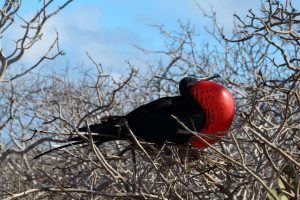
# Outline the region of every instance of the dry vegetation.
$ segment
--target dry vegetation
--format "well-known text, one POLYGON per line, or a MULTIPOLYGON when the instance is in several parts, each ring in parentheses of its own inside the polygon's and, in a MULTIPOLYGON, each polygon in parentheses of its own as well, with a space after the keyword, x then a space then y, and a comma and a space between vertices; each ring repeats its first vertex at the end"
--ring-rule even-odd
MULTIPOLYGON (((59 48, 57 38, 41 60, 17 74, 10 73, 10 68, 17 68, 16 62, 20 61, 25 51, 39 41, 44 24, 59 11, 63 10, 71 1, 62 2, 61 7, 51 12, 47 10, 52 1, 46 1, 43 7, 31 20, 23 22, 24 34, 16 43, 15 50, 11 55, 5 55, 1 48, 0 89, 1 93, 0 108, 0 199, 249 199, 300 199, 300 64, 300 12, 287 1, 265 1, 260 11, 249 11, 244 21, 236 15, 236 26, 231 36, 224 35, 222 29, 217 25, 214 14, 210 15, 213 27, 210 32, 218 43, 218 49, 205 45, 198 46, 193 40, 193 29, 188 25, 179 25, 177 32, 170 32, 159 27, 168 48, 153 53, 168 59, 169 63, 160 62, 157 66, 149 66, 147 76, 128 63, 128 74, 121 78, 110 76, 92 57, 93 71, 81 70, 77 81, 71 80, 72 73, 47 75, 38 72, 37 68, 42 65, 44 60, 50 60, 64 53, 59 48), (80 126, 100 121, 101 117, 112 115, 121 115, 138 106, 159 97, 177 95, 177 82, 186 74, 194 74, 200 77, 210 75, 216 72, 222 76, 222 83, 233 92, 236 103, 236 116, 233 126, 223 141, 203 150, 190 149, 184 146, 154 146, 136 141, 133 149, 131 144, 125 141, 110 142, 98 147, 91 142, 85 147, 72 146, 68 148, 50 153, 38 159, 32 158, 44 151, 64 143, 80 126)), ((6 0, 0 11, 0 29, 3 36, 17 17, 21 1, 6 0)))

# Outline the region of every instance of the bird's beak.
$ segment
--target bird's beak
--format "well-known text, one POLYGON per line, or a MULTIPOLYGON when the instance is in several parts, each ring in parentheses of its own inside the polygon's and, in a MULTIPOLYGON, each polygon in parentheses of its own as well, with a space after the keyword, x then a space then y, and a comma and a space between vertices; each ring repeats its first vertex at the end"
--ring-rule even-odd
POLYGON ((207 77, 203 80, 208 80, 206 81, 211 80, 218 78, 220 78, 222 77, 218 74, 214 74, 213 76, 207 77))
POLYGON ((222 77, 218 74, 214 74, 214 75, 206 77, 198 78, 200 77, 194 77, 197 78, 198 81, 207 81, 212 80, 217 78, 221 78, 222 77))

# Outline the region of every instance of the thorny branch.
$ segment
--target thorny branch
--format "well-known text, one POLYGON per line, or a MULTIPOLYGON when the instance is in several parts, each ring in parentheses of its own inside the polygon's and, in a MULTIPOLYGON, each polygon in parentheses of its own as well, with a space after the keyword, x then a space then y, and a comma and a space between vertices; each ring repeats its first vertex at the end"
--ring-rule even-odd
MULTIPOLYGON (((124 78, 117 78, 106 73, 105 68, 88 55, 96 69, 83 71, 76 83, 69 80, 67 72, 46 77, 32 72, 46 60, 56 57, 61 52, 56 39, 43 59, 37 62, 28 72, 17 74, 8 82, 1 82, 0 89, 2 96, 0 103, 0 167, 0 198, 13 199, 26 198, 125 199, 273 199, 281 197, 300 199, 300 134, 299 51, 300 14, 290 1, 264 1, 260 11, 249 10, 247 18, 236 16, 235 28, 232 35, 225 34, 217 24, 216 13, 204 13, 212 20, 213 28, 209 32, 217 42, 218 48, 211 48, 209 44, 196 45, 195 31, 190 24, 184 25, 180 23, 177 31, 168 31, 162 26, 158 27, 164 39, 166 48, 152 51, 140 48, 145 53, 159 54, 164 59, 155 66, 149 64, 147 74, 137 70, 129 63, 128 75, 124 78), (42 152, 56 147, 71 136, 78 134, 75 130, 83 124, 101 123, 102 118, 114 115, 122 115, 133 109, 158 97, 176 95, 178 91, 178 80, 187 75, 206 76, 216 73, 220 74, 222 78, 220 82, 231 90, 235 98, 236 116, 230 131, 220 142, 205 149, 192 149, 188 146, 154 145, 139 141, 131 131, 133 144, 123 141, 114 141, 97 146, 90 137, 85 137, 87 145, 72 145, 68 148, 51 152, 35 160, 30 159, 42 152), (40 130, 29 136, 30 130, 40 130), (55 50, 58 54, 49 53, 55 50)), ((25 38, 16 41, 16 49, 10 56, 5 56, 3 50, 0 51, 1 75, 5 72, 7 66, 24 51, 33 46, 40 38, 45 21, 57 12, 47 12, 48 6, 54 1, 44 1, 45 8, 38 11, 35 19, 24 22, 25 38), (36 30, 32 30, 33 20, 40 23, 36 30)), ((9 29, 17 16, 20 1, 6 1, 0 12, 0 25, 2 34, 9 29)), ((207 135, 191 132, 204 142, 207 135)), ((57 11, 63 9, 70 1, 66 1, 57 11)))
MULTIPOLYGON (((4 50, 1 46, 0 53, 0 59, 1 63, 0 70, 0 81, 2 82, 6 71, 15 63, 19 61, 23 57, 25 52, 29 49, 33 47, 41 38, 43 34, 43 30, 44 26, 48 21, 52 17, 69 5, 73 0, 69 0, 65 2, 55 10, 49 13, 47 12, 50 5, 54 4, 55 0, 44 1, 41 7, 31 19, 26 20, 18 15, 18 11, 22 5, 22 1, 17 0, 17 1, 6 0, 3 6, 0 10, 0 21, 1 41, 3 37, 7 37, 8 30, 18 17, 24 23, 20 28, 24 29, 23 34, 16 40, 14 48, 9 55, 4 55, 4 50)), ((58 34, 53 43, 43 57, 38 60, 33 66, 29 67, 22 73, 12 78, 13 79, 20 77, 32 70, 41 64, 45 60, 51 60, 55 59, 58 55, 63 55, 63 52, 59 49, 58 44, 58 34), (49 57, 49 53, 53 53, 52 52, 55 45, 57 47, 57 51, 54 55, 49 57)), ((22 31, 19 32, 22 33, 22 31)))

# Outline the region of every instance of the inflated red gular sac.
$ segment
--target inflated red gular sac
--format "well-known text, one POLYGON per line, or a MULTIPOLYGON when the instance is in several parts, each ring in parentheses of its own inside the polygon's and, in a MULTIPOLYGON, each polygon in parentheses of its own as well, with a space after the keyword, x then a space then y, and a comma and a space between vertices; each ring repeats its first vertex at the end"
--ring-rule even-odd
MULTIPOLYGON (((204 126, 200 132, 202 134, 206 134, 207 137, 202 136, 209 144, 213 144, 219 141, 221 137, 225 136, 226 133, 229 129, 232 123, 234 116, 235 109, 233 96, 229 90, 220 84, 212 81, 199 81, 191 86, 191 94, 195 101, 197 101, 201 106, 204 112, 206 121, 204 126)), ((194 136, 190 140, 192 147, 197 148, 204 148, 208 146, 207 144, 201 141, 198 137, 194 136)))

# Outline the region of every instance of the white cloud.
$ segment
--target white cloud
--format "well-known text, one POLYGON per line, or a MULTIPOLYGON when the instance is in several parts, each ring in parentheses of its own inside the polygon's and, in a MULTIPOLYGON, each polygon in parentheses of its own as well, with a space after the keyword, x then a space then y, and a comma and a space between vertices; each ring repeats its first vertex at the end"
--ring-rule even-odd
MULTIPOLYGON (((66 53, 65 58, 61 58, 56 62, 64 62, 69 61, 72 66, 80 63, 91 64, 85 53, 88 52, 97 62, 101 62, 104 66, 108 66, 119 69, 122 65, 126 68, 125 60, 130 60, 137 65, 142 65, 142 60, 149 61, 154 57, 146 57, 138 50, 133 45, 138 45, 150 49, 156 49, 164 47, 158 32, 147 26, 147 24, 165 24, 172 30, 176 29, 178 19, 189 20, 200 32, 204 25, 211 27, 210 21, 204 19, 201 12, 193 0, 182 1, 180 0, 175 0, 170 3, 170 1, 152 1, 156 10, 136 7, 133 9, 140 9, 131 13, 137 16, 129 19, 132 24, 114 25, 106 28, 107 21, 103 20, 111 20, 104 17, 101 9, 105 9, 96 4, 90 3, 84 6, 78 6, 61 13, 50 20, 48 24, 44 27, 44 33, 43 40, 39 41, 34 47, 27 52, 21 62, 29 65, 33 63, 43 55, 55 38, 55 30, 59 31, 60 46, 66 53)), ((244 17, 249 9, 254 6, 259 7, 260 1, 244 1, 241 3, 235 0, 222 1, 218 0, 197 0, 198 4, 204 9, 209 11, 211 4, 216 11, 219 22, 224 25, 225 30, 231 30, 233 26, 233 13, 236 12, 244 17)), ((11 37, 17 37, 21 32, 13 30, 11 37)), ((130 14, 130 10, 124 13, 130 14)), ((11 45, 6 45, 7 48, 11 45)))
MULTIPOLYGON (((66 52, 66 56, 58 60, 61 61, 68 61, 71 65, 76 67, 77 63, 91 64, 86 55, 87 51, 97 62, 101 62, 105 66, 118 67, 123 66, 127 68, 125 61, 129 59, 133 61, 136 64, 142 64, 137 57, 144 56, 133 46, 141 42, 141 38, 135 33, 125 28, 116 28, 112 30, 101 28, 101 10, 96 7, 87 6, 85 7, 78 7, 71 12, 58 15, 51 19, 44 27, 42 40, 38 42, 29 50, 25 54, 20 63, 25 64, 25 66, 29 66, 36 62, 48 49, 51 44, 55 39, 57 30, 59 34, 59 41, 61 49, 66 52)), ((15 31, 13 35, 10 35, 10 38, 16 38, 20 36, 20 32, 15 31)))

